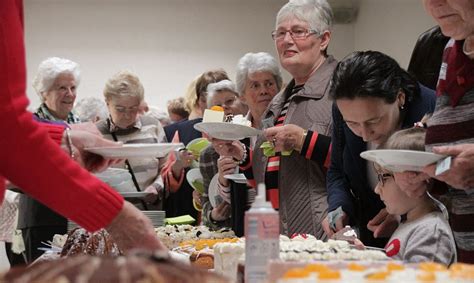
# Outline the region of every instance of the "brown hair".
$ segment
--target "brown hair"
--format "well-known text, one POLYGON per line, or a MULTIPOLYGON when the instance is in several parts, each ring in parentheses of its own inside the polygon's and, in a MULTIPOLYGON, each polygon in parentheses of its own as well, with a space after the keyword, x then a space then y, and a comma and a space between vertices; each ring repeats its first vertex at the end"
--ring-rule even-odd
POLYGON ((408 150, 425 151, 425 141, 426 129, 418 127, 413 127, 415 128, 411 128, 398 131, 391 135, 388 140, 379 147, 379 149, 401 149, 408 150))
POLYGON ((214 70, 208 71, 202 74, 198 79, 196 83, 196 102, 195 102, 197 105, 199 101, 202 94, 206 92, 207 88, 207 86, 211 83, 215 83, 225 79, 229 80, 227 73, 222 69, 216 69, 218 70, 214 70))
POLYGON ((169 113, 173 113, 178 115, 184 118, 188 118, 189 114, 188 110, 186 109, 185 100, 183 97, 178 97, 180 98, 176 98, 169 101, 168 102, 167 108, 169 113))

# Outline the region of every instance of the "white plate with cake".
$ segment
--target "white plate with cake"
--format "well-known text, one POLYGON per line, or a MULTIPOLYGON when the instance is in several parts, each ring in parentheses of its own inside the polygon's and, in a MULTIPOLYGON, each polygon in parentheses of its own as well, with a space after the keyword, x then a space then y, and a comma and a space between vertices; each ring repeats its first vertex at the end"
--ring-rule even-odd
POLYGON ((199 131, 205 133, 214 138, 225 140, 239 140, 250 137, 257 136, 263 131, 245 125, 229 123, 225 122, 202 122, 194 125, 194 128, 199 131))

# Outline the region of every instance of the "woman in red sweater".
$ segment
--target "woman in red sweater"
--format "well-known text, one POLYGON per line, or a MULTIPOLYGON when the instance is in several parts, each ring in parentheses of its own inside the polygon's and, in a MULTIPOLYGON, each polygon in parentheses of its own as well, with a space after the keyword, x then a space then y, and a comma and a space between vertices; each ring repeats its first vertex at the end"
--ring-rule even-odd
MULTIPOLYGON (((159 249, 163 247, 157 238, 150 221, 129 203, 124 202, 123 198, 105 184, 92 176, 69 157, 58 145, 67 142, 64 133, 64 128, 60 126, 40 124, 32 120, 32 115, 26 109, 28 102, 26 95, 26 68, 23 35, 23 6, 21 0, 5 0, 0 2, 0 128, 2 134, 0 140, 0 203, 3 199, 5 178, 22 188, 26 193, 90 231, 105 227, 123 249, 138 247, 150 249, 159 249)), ((77 136, 71 131, 72 141, 83 157, 83 148, 102 142, 93 134, 77 136)))

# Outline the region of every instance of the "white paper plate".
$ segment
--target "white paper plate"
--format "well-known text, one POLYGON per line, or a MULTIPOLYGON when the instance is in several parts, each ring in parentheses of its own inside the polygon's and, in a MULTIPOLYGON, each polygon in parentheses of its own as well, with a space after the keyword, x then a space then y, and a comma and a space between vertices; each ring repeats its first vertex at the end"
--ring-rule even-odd
POLYGON ((242 125, 229 123, 219 122, 202 122, 194 125, 194 128, 199 131, 205 133, 214 138, 225 140, 240 140, 245 138, 259 135, 262 131, 254 128, 242 125))
POLYGON ((203 177, 201 173, 199 168, 192 168, 194 169, 190 169, 186 174, 186 178, 189 184, 190 184, 192 188, 202 194, 204 192, 203 177), (199 188, 195 186, 195 182, 199 182, 202 186, 202 189, 199 188))
POLYGON ((145 192, 120 192, 120 196, 121 195, 125 198, 143 198, 149 193, 145 192))
POLYGON ((427 165, 434 163, 441 159, 445 157, 445 156, 428 152, 417 151, 409 150, 396 150, 383 149, 379 150, 371 150, 365 151, 360 154, 361 157, 367 160, 375 162, 387 169, 394 172, 412 171, 416 171, 421 172, 423 168, 427 165))
POLYGON ((158 143, 154 144, 124 144, 123 146, 115 147, 98 147, 86 148, 86 150, 104 157, 113 158, 124 158, 147 157, 162 157, 171 151, 175 149, 184 147, 183 143, 158 143))
POLYGON ((244 174, 240 173, 238 174, 234 174, 224 175, 224 178, 234 181, 236 183, 245 184, 247 183, 247 179, 244 174))

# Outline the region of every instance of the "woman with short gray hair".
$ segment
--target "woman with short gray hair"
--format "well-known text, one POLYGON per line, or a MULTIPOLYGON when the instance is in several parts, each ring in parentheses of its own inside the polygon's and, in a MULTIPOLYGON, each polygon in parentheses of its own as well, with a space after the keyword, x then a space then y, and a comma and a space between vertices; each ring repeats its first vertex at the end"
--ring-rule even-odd
POLYGON ((247 53, 240 59, 237 65, 236 78, 236 82, 237 90, 243 100, 249 107, 250 112, 247 118, 252 122, 252 126, 256 128, 261 128, 261 117, 270 102, 273 98, 280 90, 282 86, 282 77, 278 63, 274 57, 265 52, 261 52, 257 53, 247 53))
POLYGON ((331 141, 330 134, 332 129, 331 114, 331 102, 328 97, 328 86, 337 62, 333 57, 325 54, 331 38, 332 18, 332 11, 326 0, 294 0, 285 4, 277 14, 275 29, 272 33, 281 66, 291 74, 293 78, 285 89, 273 98, 262 118, 262 122, 266 127, 264 135, 257 140, 253 156, 253 172, 257 183, 263 182, 266 184, 267 198, 280 213, 281 234, 306 233, 311 234, 324 241, 327 237, 321 224, 327 213, 326 169, 328 165, 331 141), (266 156, 260 146, 267 140, 277 154, 271 156, 266 156))
MULTIPOLYGON (((40 96, 42 103, 36 111, 34 115, 42 120, 64 122, 68 124, 80 123, 80 119, 72 113, 72 111, 76 97, 76 92, 80 79, 80 69, 77 63, 67 59, 55 57, 50 57, 41 62, 36 75, 33 81, 33 86, 39 96, 40 96)), ((44 252, 37 248, 42 247, 42 242, 49 241, 56 234, 63 234, 67 232, 67 219, 63 217, 36 200, 25 194, 21 194, 19 200, 18 225, 18 229, 21 229, 25 247, 25 253, 28 264, 40 256, 44 252)))
POLYGON ((35 113, 40 119, 55 121, 64 121, 67 123, 76 123, 80 122, 78 117, 71 112, 73 108, 76 97, 76 91, 80 81, 80 69, 77 63, 67 59, 55 57, 50 57, 40 63, 37 73, 33 81, 33 86, 40 98, 42 103, 35 113))

